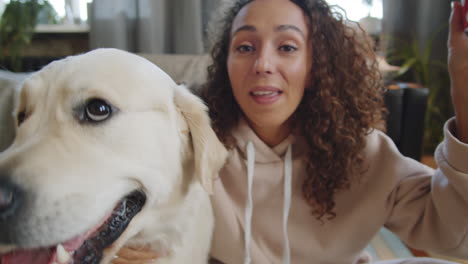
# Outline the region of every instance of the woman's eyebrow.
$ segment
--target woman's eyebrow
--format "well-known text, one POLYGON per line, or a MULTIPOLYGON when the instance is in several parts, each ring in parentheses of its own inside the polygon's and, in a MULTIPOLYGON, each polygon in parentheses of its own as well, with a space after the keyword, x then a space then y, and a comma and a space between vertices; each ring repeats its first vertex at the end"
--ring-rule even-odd
MULTIPOLYGON (((298 32, 304 39, 306 38, 302 30, 298 27, 297 26, 288 24, 283 24, 285 25, 280 25, 275 28, 274 31, 277 32, 283 32, 288 30, 292 30, 298 32)), ((258 29, 254 26, 250 25, 243 25, 235 30, 232 34, 231 36, 233 36, 239 32, 242 31, 256 32, 257 30, 258 29)))
POLYGON ((257 31, 256 27, 251 25, 244 25, 240 27, 233 32, 231 36, 233 36, 239 32, 240 31, 248 31, 253 32, 257 31))
POLYGON ((280 25, 275 28, 275 32, 279 32, 283 31, 292 30, 297 32, 305 39, 306 39, 304 34, 300 28, 294 25, 286 24, 284 25, 280 25))

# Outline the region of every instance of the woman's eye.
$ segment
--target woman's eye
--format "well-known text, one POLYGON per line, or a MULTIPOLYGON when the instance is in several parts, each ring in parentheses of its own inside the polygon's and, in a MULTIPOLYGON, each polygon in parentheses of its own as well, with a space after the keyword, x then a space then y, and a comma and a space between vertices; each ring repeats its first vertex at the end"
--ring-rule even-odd
POLYGON ((244 53, 253 51, 255 49, 252 46, 248 45, 241 45, 237 47, 236 50, 241 53, 244 53))
POLYGON ((85 116, 88 121, 92 121, 97 122, 103 121, 107 119, 111 116, 112 112, 112 107, 102 99, 92 99, 87 102, 87 103, 85 107, 85 116))
POLYGON ((26 118, 26 114, 25 111, 20 111, 17 115, 17 125, 18 127, 24 122, 26 118))
POLYGON ((297 50, 298 48, 294 46, 290 45, 283 45, 279 47, 280 50, 286 52, 292 52, 297 50))

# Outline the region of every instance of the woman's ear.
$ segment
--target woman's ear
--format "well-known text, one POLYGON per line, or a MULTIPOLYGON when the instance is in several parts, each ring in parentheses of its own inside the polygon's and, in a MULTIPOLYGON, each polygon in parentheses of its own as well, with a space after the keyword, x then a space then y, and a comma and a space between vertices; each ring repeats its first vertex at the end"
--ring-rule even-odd
POLYGON ((220 142, 211 126, 211 123, 207 111, 208 109, 201 99, 193 94, 183 85, 177 85, 175 89, 174 102, 184 117, 190 131, 195 163, 195 174, 198 179, 207 192, 212 193, 213 183, 224 163, 227 156, 227 151, 222 143, 220 142))

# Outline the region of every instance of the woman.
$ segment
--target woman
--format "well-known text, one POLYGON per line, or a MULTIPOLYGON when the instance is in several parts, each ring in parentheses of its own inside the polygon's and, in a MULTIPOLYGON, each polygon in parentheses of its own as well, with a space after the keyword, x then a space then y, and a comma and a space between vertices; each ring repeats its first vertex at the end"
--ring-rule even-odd
MULTIPOLYGON (((465 161, 468 156, 468 86, 468 39, 463 33, 460 4, 456 2, 451 20, 451 35, 449 41, 449 64, 456 117, 448 121, 445 127, 446 138, 434 154, 441 169, 435 171, 415 161, 401 156, 391 140, 382 132, 376 129, 381 126, 383 118, 382 90, 375 61, 368 63, 370 46, 360 41, 356 32, 347 26, 339 15, 332 13, 324 0, 238 0, 224 16, 218 38, 212 51, 213 63, 209 68, 208 80, 201 93, 209 108, 214 128, 220 138, 230 150, 230 156, 215 185, 213 200, 216 223, 211 252, 213 258, 224 263, 365 263, 370 260, 362 251, 383 225, 392 230, 410 246, 457 257, 468 258, 468 167, 465 161)), ((413 263, 447 263, 428 259, 415 259, 413 263)))

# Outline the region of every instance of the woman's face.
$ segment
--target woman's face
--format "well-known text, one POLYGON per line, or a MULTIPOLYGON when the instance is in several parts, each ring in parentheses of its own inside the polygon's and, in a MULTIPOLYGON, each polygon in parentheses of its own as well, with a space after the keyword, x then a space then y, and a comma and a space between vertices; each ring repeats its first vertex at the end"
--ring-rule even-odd
POLYGON ((305 87, 309 81, 309 75, 311 71, 311 45, 309 38, 308 21, 300 8, 289 0, 255 0, 242 8, 235 18, 232 27, 227 64, 229 77, 235 98, 247 118, 250 125, 264 141, 273 141, 270 145, 280 143, 290 132, 289 119, 298 106, 303 96, 305 87), (264 133, 277 135, 264 135, 270 139, 262 138, 264 133))

